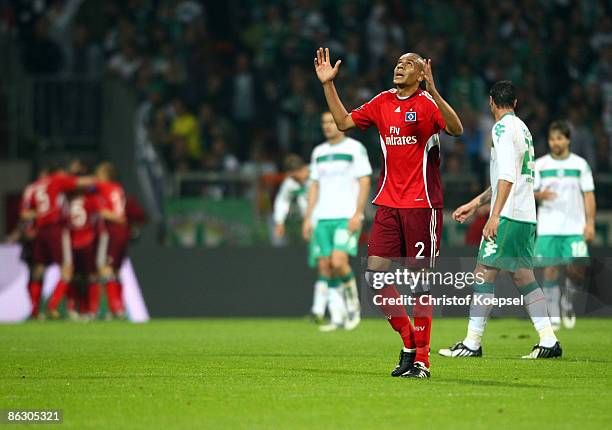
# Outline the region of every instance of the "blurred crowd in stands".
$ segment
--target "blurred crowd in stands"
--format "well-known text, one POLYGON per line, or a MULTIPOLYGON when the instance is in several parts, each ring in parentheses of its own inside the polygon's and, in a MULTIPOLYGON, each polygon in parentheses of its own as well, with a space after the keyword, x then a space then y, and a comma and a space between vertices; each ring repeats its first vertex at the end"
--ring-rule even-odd
MULTIPOLYGON (((485 178, 492 121, 487 104, 488 87, 496 80, 512 79, 520 89, 517 112, 532 130, 538 156, 546 151, 546 130, 552 119, 567 118, 573 126, 572 149, 590 162, 596 173, 612 173, 612 4, 605 0, 491 0, 471 1, 329 0, 250 1, 138 0, 64 0, 14 1, 0 0, 0 32, 15 32, 22 42, 25 69, 34 75, 85 76, 113 75, 135 89, 145 108, 148 134, 169 171, 227 171, 274 172, 285 154, 292 152, 308 157, 311 149, 322 140, 319 117, 325 106, 322 91, 313 71, 313 57, 317 46, 330 46, 332 57, 344 60, 336 83, 347 109, 355 108, 379 92, 392 86, 392 69, 401 53, 412 51, 432 59, 434 75, 440 91, 460 113, 466 132, 458 139, 444 138, 443 167, 445 181, 476 188, 485 178)), ((379 145, 375 132, 353 134, 367 145, 373 164, 379 163, 379 145)))

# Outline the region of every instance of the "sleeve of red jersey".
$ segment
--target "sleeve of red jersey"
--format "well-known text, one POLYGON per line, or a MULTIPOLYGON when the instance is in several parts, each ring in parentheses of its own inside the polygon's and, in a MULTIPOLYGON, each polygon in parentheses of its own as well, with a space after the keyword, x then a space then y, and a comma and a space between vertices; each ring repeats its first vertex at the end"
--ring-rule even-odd
POLYGON ((78 179, 76 176, 68 175, 63 175, 59 177, 60 181, 60 186, 63 192, 71 191, 77 188, 77 185, 78 179))
POLYGON ((375 124, 378 117, 379 108, 380 94, 369 101, 365 103, 351 112, 351 116, 354 122, 360 129, 364 130, 375 124))
POLYGON ((440 131, 441 130, 445 130, 446 128, 446 122, 440 111, 438 107, 434 105, 434 111, 433 109, 432 119, 435 125, 436 133, 440 131))

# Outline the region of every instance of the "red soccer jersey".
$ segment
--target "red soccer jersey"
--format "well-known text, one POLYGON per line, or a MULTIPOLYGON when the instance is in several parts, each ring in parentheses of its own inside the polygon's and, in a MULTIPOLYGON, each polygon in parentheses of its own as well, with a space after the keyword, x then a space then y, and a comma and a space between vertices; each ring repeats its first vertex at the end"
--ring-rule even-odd
POLYGON ((378 128, 384 160, 384 165, 380 175, 377 193, 372 203, 378 205, 396 208, 441 208, 443 204, 440 171, 439 132, 447 127, 445 121, 430 94, 420 89, 408 98, 402 99, 398 97, 396 88, 382 92, 366 103, 351 112, 352 119, 361 130, 374 125, 378 128))
POLYGON ((71 241, 73 249, 80 249, 90 244, 94 241, 96 234, 99 220, 100 200, 98 195, 94 194, 75 195, 70 199, 68 223, 71 235, 71 241))
POLYGON ((27 203, 24 208, 35 210, 36 214, 35 223, 37 228, 47 225, 59 223, 62 219, 65 201, 65 193, 74 190, 77 186, 77 178, 73 176, 60 173, 58 174, 53 174, 38 180, 32 184, 33 190, 27 203))
MULTIPOLYGON (((110 211, 118 217, 125 219, 126 200, 124 190, 120 184, 113 182, 99 182, 95 185, 101 198, 101 202, 102 208, 110 211)), ((120 225, 120 224, 109 222, 107 219, 106 224, 109 225, 120 225)))

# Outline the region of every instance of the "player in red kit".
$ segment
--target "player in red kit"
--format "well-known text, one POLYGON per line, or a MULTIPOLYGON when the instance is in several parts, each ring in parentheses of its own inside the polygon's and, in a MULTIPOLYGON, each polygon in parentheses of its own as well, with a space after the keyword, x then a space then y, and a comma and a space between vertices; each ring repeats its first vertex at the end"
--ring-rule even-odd
MULTIPOLYGON (((100 213, 101 208, 100 199, 93 186, 85 190, 77 190, 67 194, 68 206, 66 217, 66 226, 70 234, 71 257, 68 263, 70 270, 65 270, 71 281, 67 293, 67 304, 68 316, 72 319, 78 318, 79 314, 86 314, 86 318, 95 318, 98 307, 100 292, 100 288, 97 283, 96 248, 97 237, 100 230, 100 213)), ((80 159, 74 159, 70 164, 68 169, 71 174, 82 176, 88 174, 88 168, 80 159)), ((55 303, 60 303, 65 291, 56 290, 49 301, 55 303)))
MULTIPOLYGON (((368 265, 365 278, 371 287, 375 278, 391 268, 394 259, 400 259, 412 269, 423 270, 427 267, 432 267, 439 248, 442 225, 442 194, 440 172, 439 131, 444 130, 448 135, 459 136, 463 131, 461 121, 450 105, 442 98, 435 87, 430 60, 425 61, 418 54, 410 53, 400 56, 394 71, 394 88, 380 93, 367 103, 349 113, 342 104, 333 82, 338 73, 341 60, 331 66, 329 49, 318 48, 314 63, 316 74, 322 84, 328 106, 339 129, 345 131, 357 126, 362 130, 374 125, 378 129, 384 162, 374 203, 378 206, 368 244, 368 265), (425 81, 428 91, 420 89, 421 81, 425 81)), ((429 378, 429 346, 432 309, 428 302, 429 287, 424 282, 415 289, 417 300, 413 310, 414 328, 402 305, 380 306, 391 325, 402 337, 404 347, 400 353, 400 360, 391 375, 413 378, 429 378)), ((385 298, 396 298, 400 295, 394 285, 387 285, 379 293, 385 298)))
MULTIPOLYGON (((33 245, 36 234, 36 229, 35 224, 36 212, 32 205, 36 182, 33 182, 24 189, 21 200, 20 209, 20 218, 18 230, 19 234, 19 239, 22 247, 21 258, 28 266, 31 275, 35 267, 32 260, 33 245)), ((28 291, 32 305, 30 318, 36 318, 39 312, 40 298, 42 292, 40 284, 34 284, 30 283, 28 286, 28 291)), ((43 179, 49 172, 44 168, 40 170, 37 180, 43 179)))
POLYGON ((103 162, 97 167, 95 175, 98 181, 96 187, 101 198, 102 209, 101 214, 104 221, 104 227, 100 237, 98 248, 98 265, 100 277, 100 282, 105 284, 109 307, 115 317, 124 318, 125 310, 122 298, 122 287, 119 281, 118 273, 127 251, 127 247, 130 237, 130 233, 126 218, 126 198, 122 186, 116 182, 117 174, 115 167, 110 162, 103 162))
MULTIPOLYGON (((33 300, 33 311, 39 311, 42 286, 42 278, 46 266, 55 263, 60 264, 62 268, 62 276, 55 289, 65 293, 71 274, 70 262, 71 256, 69 236, 64 224, 63 216, 65 209, 65 193, 94 183, 92 178, 79 178, 66 174, 62 171, 51 168, 46 176, 34 182, 32 192, 26 208, 35 212, 35 219, 36 237, 34 241, 32 254, 33 268, 28 289, 33 300)), ((49 299, 48 308, 53 311, 58 304, 49 299)))

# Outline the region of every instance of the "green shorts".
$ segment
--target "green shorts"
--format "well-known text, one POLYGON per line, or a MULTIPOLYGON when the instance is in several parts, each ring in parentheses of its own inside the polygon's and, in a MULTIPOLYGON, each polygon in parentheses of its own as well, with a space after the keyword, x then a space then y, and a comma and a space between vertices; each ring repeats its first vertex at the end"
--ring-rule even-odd
POLYGON ((533 268, 534 245, 536 234, 536 224, 522 221, 518 221, 503 217, 501 217, 496 238, 492 240, 487 240, 483 237, 481 241, 477 262, 483 265, 513 272, 520 268, 533 268))
POLYGON ((358 241, 360 234, 360 230, 350 233, 348 229, 348 219, 325 219, 318 220, 310 241, 309 252, 309 265, 316 268, 316 262, 318 258, 331 256, 333 250, 342 251, 351 256, 356 256, 358 251, 358 241))
POLYGON ((542 235, 537 237, 535 251, 535 265, 539 267, 553 266, 567 264, 577 258, 584 258, 589 257, 588 247, 582 235, 569 235, 565 236, 559 235, 542 235))

